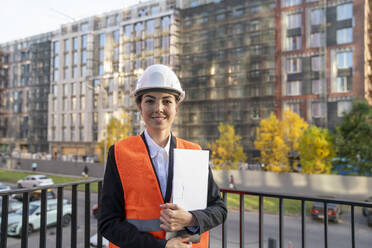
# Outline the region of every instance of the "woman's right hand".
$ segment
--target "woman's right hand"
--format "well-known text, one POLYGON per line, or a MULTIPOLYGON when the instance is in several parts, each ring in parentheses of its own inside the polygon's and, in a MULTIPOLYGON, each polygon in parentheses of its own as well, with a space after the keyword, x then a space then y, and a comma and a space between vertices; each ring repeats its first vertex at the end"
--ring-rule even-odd
POLYGON ((169 240, 168 241, 166 245, 166 248, 191 248, 192 246, 191 242, 187 242, 189 241, 189 237, 176 237, 169 240))

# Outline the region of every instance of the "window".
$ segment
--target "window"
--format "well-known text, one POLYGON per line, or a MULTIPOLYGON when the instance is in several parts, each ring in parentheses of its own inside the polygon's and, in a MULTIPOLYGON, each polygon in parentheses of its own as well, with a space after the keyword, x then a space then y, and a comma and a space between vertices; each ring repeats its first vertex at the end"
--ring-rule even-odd
POLYGON ((301 13, 297 13, 297 14, 288 15, 287 17, 288 29, 301 28, 302 18, 302 17, 301 13))
POLYGON ((287 72, 290 73, 296 73, 301 72, 301 59, 299 58, 291 58, 287 59, 287 72))
POLYGON ((314 25, 319 25, 325 23, 325 13, 324 9, 313 9, 311 12, 311 24, 314 25))
POLYGON ((114 44, 119 44, 120 42, 120 35, 119 30, 116 30, 112 32, 112 36, 113 38, 114 44))
POLYGON ((336 92, 340 93, 349 92, 351 91, 351 83, 349 82, 349 78, 347 77, 337 77, 336 92))
POLYGON ((300 114, 300 103, 294 102, 296 103, 286 103, 285 105, 285 109, 289 109, 290 111, 298 114, 299 116, 300 114))
POLYGON ((86 64, 87 62, 87 51, 86 50, 82 50, 81 53, 81 62, 82 64, 86 64))
POLYGON ((154 34, 155 28, 155 20, 150 20, 146 22, 146 34, 148 35, 150 35, 154 34))
POLYGON ((69 61, 70 63, 69 58, 69 54, 64 54, 64 65, 65 67, 69 66, 69 61))
POLYGON ((77 37, 74 37, 72 40, 73 50, 77 50, 78 49, 78 45, 77 41, 78 43, 77 37))
POLYGON ((323 92, 323 88, 325 83, 324 80, 317 79, 319 80, 312 80, 312 94, 322 94, 323 92))
POLYGON ((325 116, 325 104, 321 102, 312 102, 312 117, 316 118, 320 118, 325 116))
POLYGON ((344 4, 337 6, 337 19, 338 21, 342 20, 351 19, 353 16, 353 8, 352 3, 346 3, 348 4, 344 4))
POLYGON ((146 42, 146 50, 149 51, 153 51, 154 49, 154 40, 152 37, 151 39, 147 39, 146 42))
POLYGON ((323 33, 312 33, 310 36, 310 46, 311 48, 320 47, 325 45, 325 34, 323 33))
POLYGON ((87 47, 87 35, 82 35, 81 38, 81 49, 86 49, 87 47))
POLYGON ((130 55, 131 54, 132 44, 130 43, 125 43, 124 47, 124 51, 125 55, 130 55))
POLYGON ((170 30, 170 26, 171 22, 170 21, 170 17, 168 16, 163 17, 161 20, 161 25, 163 33, 164 31, 168 31, 170 30))
POLYGON ((69 50, 70 48, 69 44, 70 44, 68 39, 67 39, 65 40, 64 41, 64 50, 65 52, 69 50))
POLYGON ((338 117, 342 117, 346 114, 350 112, 352 108, 352 102, 350 101, 339 101, 341 102, 337 102, 337 115, 338 117))
POLYGON ((300 36, 294 36, 292 37, 287 37, 287 50, 298 50, 302 48, 302 37, 300 36))
POLYGON ((105 45, 105 34, 103 33, 101 34, 99 34, 99 47, 104 47, 105 45))
POLYGON ((337 68, 352 68, 353 60, 352 52, 350 51, 346 52, 341 52, 337 53, 337 68))
POLYGON ((152 6, 151 9, 151 13, 152 15, 160 13, 160 6, 152 6))
POLYGON ((282 7, 288 7, 297 5, 301 4, 301 0, 281 0, 281 3, 282 7))
POLYGON ((136 23, 135 25, 135 29, 134 27, 136 34, 136 36, 141 36, 142 34, 143 28, 143 24, 141 23, 136 23))
POLYGON ((299 81, 288 81, 286 85, 286 95, 288 96, 292 96, 301 95, 301 82, 299 81))
POLYGON ((166 36, 162 37, 162 43, 161 45, 162 49, 166 49, 165 50, 170 48, 170 38, 169 36, 166 36))
POLYGON ((73 52, 72 56, 73 54, 73 65, 77 65, 78 58, 78 54, 75 50, 75 52, 73 52))
POLYGON ((311 70, 314 71, 321 71, 323 70, 325 65, 324 63, 325 61, 324 62, 324 57, 322 56, 315 56, 311 57, 311 70))
POLYGON ((129 38, 132 37, 133 27, 132 25, 125 25, 124 28, 124 36, 125 38, 129 38))
POLYGON ((59 43, 60 42, 57 41, 53 42, 53 52, 54 54, 58 54, 59 52, 59 43))
POLYGON ((59 68, 59 56, 56 56, 54 57, 53 66, 56 70, 57 69, 59 68))
POLYGON ((346 29, 341 29, 337 30, 337 44, 342 44, 349 43, 353 42, 353 35, 352 28, 344 28, 346 29))

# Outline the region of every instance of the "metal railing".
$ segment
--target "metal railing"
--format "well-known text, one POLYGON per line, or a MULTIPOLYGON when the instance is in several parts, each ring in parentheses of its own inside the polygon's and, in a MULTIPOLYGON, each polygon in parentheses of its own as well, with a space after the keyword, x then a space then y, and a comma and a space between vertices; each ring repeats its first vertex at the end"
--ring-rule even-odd
MULTIPOLYGON (((0 197, 2 197, 1 231, 0 240, 0 247, 7 247, 8 225, 8 205, 11 194, 22 194, 22 227, 20 235, 21 239, 21 248, 28 248, 28 234, 30 193, 36 190, 41 190, 41 197, 40 201, 41 211, 40 216, 39 247, 46 248, 47 207, 47 189, 57 189, 57 213, 56 236, 56 248, 62 248, 62 241, 63 234, 62 230, 63 196, 64 189, 67 187, 71 187, 71 238, 69 247, 73 248, 77 248, 77 231, 78 227, 77 222, 77 193, 79 185, 84 185, 85 198, 84 201, 84 247, 89 248, 90 246, 90 214, 91 192, 91 184, 98 182, 98 199, 100 199, 102 190, 102 179, 90 179, 88 180, 65 183, 21 189, 18 189, 0 192, 0 197)), ((102 237, 98 234, 97 243, 99 248, 102 248, 102 237)))
MULTIPOLYGON (((309 197, 299 195, 262 192, 250 191, 244 191, 229 189, 221 189, 224 201, 227 202, 227 194, 238 194, 240 198, 239 209, 239 226, 240 232, 239 237, 239 247, 243 248, 245 240, 244 233, 245 228, 244 221, 244 200, 246 195, 258 196, 258 248, 264 248, 264 236, 263 238, 264 230, 264 203, 263 199, 266 197, 275 198, 279 200, 279 223, 278 227, 279 231, 279 248, 284 248, 284 214, 283 199, 289 199, 301 201, 301 247, 306 248, 306 202, 323 202, 323 216, 324 222, 323 226, 324 236, 324 247, 328 248, 328 204, 332 203, 350 206, 351 219, 350 224, 351 240, 350 247, 354 248, 356 247, 355 232, 355 206, 372 208, 372 203, 362 202, 359 201, 343 200, 333 198, 309 197)), ((226 222, 222 226, 222 247, 227 248, 227 233, 226 222)))
MULTIPOLYGON (((72 248, 77 247, 77 189, 79 185, 84 185, 84 190, 85 194, 84 201, 84 247, 90 248, 90 222, 91 184, 98 182, 98 188, 97 201, 100 199, 102 190, 102 179, 92 179, 88 180, 44 186, 22 189, 18 189, 0 192, 0 197, 2 197, 2 203, 0 247, 7 247, 8 221, 8 207, 9 199, 11 194, 22 194, 22 217, 21 248, 28 248, 28 241, 29 199, 30 193, 36 190, 41 190, 41 212, 40 216, 39 247, 46 248, 46 233, 47 189, 57 189, 57 214, 56 237, 56 248, 62 248, 63 232, 62 233, 63 194, 65 187, 71 187, 71 203, 72 207, 71 220, 71 237, 70 244, 65 244, 72 248)), ((350 206, 351 222, 350 226, 351 238, 351 247, 355 248, 355 223, 354 214, 356 206, 372 208, 372 203, 316 197, 307 197, 303 196, 251 191, 244 191, 229 189, 221 189, 224 200, 226 204, 228 194, 235 194, 239 195, 239 224, 240 234, 239 243, 241 248, 243 248, 245 240, 244 234, 245 232, 244 216, 245 208, 244 200, 246 195, 258 196, 258 248, 264 248, 264 227, 263 223, 264 217, 264 198, 267 197, 279 199, 279 223, 278 227, 279 231, 279 248, 284 248, 284 210, 283 203, 285 199, 297 200, 301 201, 301 240, 302 248, 306 248, 306 202, 322 202, 324 209, 323 214, 324 222, 323 226, 324 230, 324 247, 328 248, 328 204, 332 203, 350 206)), ((228 248, 227 224, 222 224, 222 248, 228 248)), ((102 237, 98 232, 97 239, 97 247, 102 248, 102 237)))

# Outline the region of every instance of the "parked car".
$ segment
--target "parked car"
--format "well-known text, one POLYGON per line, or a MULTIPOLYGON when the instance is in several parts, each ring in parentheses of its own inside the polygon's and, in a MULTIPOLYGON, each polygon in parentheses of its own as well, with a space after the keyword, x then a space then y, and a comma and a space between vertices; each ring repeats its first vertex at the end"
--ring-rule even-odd
MULTIPOLYGON (((338 204, 330 203, 328 203, 328 220, 337 223, 340 221, 341 208, 340 207, 338 204)), ((324 217, 324 203, 322 202, 314 202, 312 207, 311 210, 311 214, 314 220, 315 219, 323 219, 324 217)))
MULTIPOLYGON (((370 211, 368 211, 372 209, 371 208, 365 207, 363 207, 362 210, 362 212, 364 216, 368 216, 370 211)), ((365 201, 366 202, 372 202, 372 196, 368 197, 365 201)))
MULTIPOLYGON (((10 199, 9 198, 8 207, 8 213, 12 213, 16 211, 21 208, 22 208, 22 202, 16 200, 10 199)), ((2 213, 2 198, 0 198, 0 217, 2 213)))
POLYGON ((0 192, 3 191, 9 190, 12 188, 9 186, 5 185, 2 183, 0 183, 0 192))
POLYGON ((17 185, 19 188, 26 187, 34 187, 38 186, 49 185, 54 184, 53 180, 50 178, 44 175, 32 175, 28 176, 23 179, 17 181, 17 185))
MULTIPOLYGON (((34 190, 36 191, 30 192, 29 197, 29 201, 34 201, 41 200, 41 194, 42 190, 34 190)), ((47 197, 47 199, 56 199, 57 197, 56 193, 51 189, 47 189, 46 195, 47 197)), ((13 197, 13 199, 15 199, 19 201, 22 201, 23 197, 23 194, 15 194, 13 197)))
MULTIPOLYGON (((41 206, 41 201, 36 201, 29 204, 29 219, 28 232, 30 233, 40 228, 41 206)), ((20 236, 22 228, 22 208, 13 213, 14 214, 9 214, 8 219, 8 236, 20 236)), ((48 226, 53 225, 57 223, 57 199, 52 199, 47 201, 47 218, 46 223, 48 226)), ((63 210, 62 219, 62 226, 66 226, 70 224, 71 221, 72 207, 70 203, 67 199, 63 199, 63 203, 62 212, 63 210)))
MULTIPOLYGON (((97 234, 96 234, 92 236, 91 235, 90 241, 90 245, 94 247, 97 247, 98 246, 97 239, 97 234)), ((102 247, 106 248, 109 247, 109 241, 103 237, 102 238, 102 247)))

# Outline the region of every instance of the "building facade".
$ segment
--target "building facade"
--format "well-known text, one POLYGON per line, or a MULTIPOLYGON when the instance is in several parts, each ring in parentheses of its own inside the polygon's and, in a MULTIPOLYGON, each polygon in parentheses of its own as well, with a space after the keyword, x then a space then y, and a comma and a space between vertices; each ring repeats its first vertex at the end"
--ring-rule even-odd
POLYGON ((155 63, 161 63, 169 65, 177 71, 179 67, 179 16, 175 1, 166 0, 142 3, 123 9, 60 26, 62 27, 52 39, 52 69, 51 92, 49 99, 48 134, 52 155, 67 154, 81 156, 88 156, 100 152, 96 149, 96 143, 105 138, 105 127, 112 115, 119 118, 122 109, 131 115, 135 134, 143 128, 133 98, 129 96, 135 85, 137 77, 146 67, 155 63))
POLYGON ((359 98, 366 98, 372 104, 372 95, 371 66, 370 62, 371 58, 371 26, 370 1, 360 0, 349 1, 327 0, 314 1, 308 0, 304 1, 298 0, 282 0, 279 7, 281 15, 277 15, 277 30, 281 30, 278 38, 279 56, 275 59, 280 74, 277 86, 277 104, 282 107, 277 115, 281 115, 283 110, 287 108, 297 113, 307 121, 312 124, 332 129, 342 121, 344 114, 351 110, 353 100, 359 98))
POLYGON ((182 84, 186 91, 186 98, 181 107, 179 121, 181 136, 187 139, 195 141, 206 147, 208 143, 214 142, 219 137, 218 128, 219 123, 228 123, 234 125, 236 133, 242 137, 241 141, 246 153, 251 157, 256 127, 260 119, 266 117, 275 110, 275 0, 270 0, 264 1, 213 1, 193 7, 196 1, 191 1, 189 6, 182 10, 182 40, 181 71, 180 75, 182 84))
POLYGON ((48 96, 50 85, 50 40, 53 33, 47 33, 34 36, 24 39, 6 43, 0 45, 1 54, 0 103, 0 151, 48 152, 47 131, 48 96))

